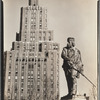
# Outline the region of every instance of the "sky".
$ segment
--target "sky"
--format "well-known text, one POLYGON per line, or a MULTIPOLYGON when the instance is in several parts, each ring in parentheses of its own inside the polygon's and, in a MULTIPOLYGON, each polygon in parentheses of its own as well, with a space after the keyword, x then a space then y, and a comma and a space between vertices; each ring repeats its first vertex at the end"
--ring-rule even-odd
MULTIPOLYGON (((62 48, 66 46, 66 39, 71 36, 76 38, 75 39, 76 43, 76 47, 81 51, 82 60, 84 65, 84 73, 95 85, 97 82, 97 1, 95 0, 39 0, 39 5, 43 7, 46 7, 48 12, 47 11, 48 23, 48 29, 50 30, 54 30, 54 41, 59 43, 60 45, 60 55, 61 55, 62 48)), ((20 8, 28 6, 28 0, 3 0, 4 2, 4 49, 5 51, 9 51, 11 48, 13 40, 14 42, 15 40, 16 32, 19 32, 20 24, 20 8)), ((89 95, 92 85, 84 78, 81 76, 77 83, 78 85, 78 91, 80 94, 84 94, 85 93, 89 95)), ((63 69, 62 70, 62 65, 63 61, 60 56, 60 97, 66 95, 67 93, 67 85, 63 69)))

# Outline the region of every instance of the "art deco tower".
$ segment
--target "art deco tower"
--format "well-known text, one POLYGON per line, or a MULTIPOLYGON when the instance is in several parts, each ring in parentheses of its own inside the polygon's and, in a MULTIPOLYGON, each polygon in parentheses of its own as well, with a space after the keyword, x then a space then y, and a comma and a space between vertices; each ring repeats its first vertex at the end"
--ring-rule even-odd
POLYGON ((39 0, 29 0, 29 6, 27 7, 22 7, 21 10, 20 25, 20 29, 19 33, 16 33, 16 41, 13 42, 11 50, 6 52, 5 53, 4 58, 5 56, 5 64, 4 68, 5 76, 5 82, 4 95, 5 99, 3 100, 59 100, 59 44, 54 42, 53 41, 53 32, 52 30, 48 30, 47 25, 47 10, 44 8, 39 6, 38 1, 39 0))

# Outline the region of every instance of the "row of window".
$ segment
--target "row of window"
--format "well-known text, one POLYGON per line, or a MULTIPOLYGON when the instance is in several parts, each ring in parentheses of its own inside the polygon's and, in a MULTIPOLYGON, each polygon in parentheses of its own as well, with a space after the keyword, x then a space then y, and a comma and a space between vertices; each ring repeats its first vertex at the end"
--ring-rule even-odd
MULTIPOLYGON (((27 62, 38 62, 42 61, 47 62, 47 58, 44 58, 44 60, 40 58, 37 59, 33 58, 21 58, 23 59, 18 58, 20 59, 16 58, 16 64, 18 61, 27 62)), ((29 64, 28 66, 31 67, 29 66, 33 66, 33 64, 29 64)), ((51 60, 53 64, 53 59, 51 59, 51 60)), ((17 65, 16 68, 18 68, 17 65)), ((24 64, 23 62, 22 65, 24 64)), ((38 65, 39 67, 39 64, 38 65)), ((23 69, 23 66, 22 67, 23 69)))
MULTIPOLYGON (((37 26, 38 26, 37 24, 36 26, 36 21, 33 22, 35 23, 31 22, 31 28, 30 26, 31 30, 38 28, 37 26)), ((42 21, 43 20, 39 20, 42 22, 39 23, 39 29, 42 29, 43 28, 42 21)), ((25 27, 24 32, 27 33, 28 26, 26 24, 25 27)), ((45 27, 47 27, 47 24, 45 24, 45 27)))
POLYGON ((28 16, 26 15, 31 14, 31 16, 36 16, 34 15, 38 14, 38 12, 39 12, 41 16, 42 14, 42 10, 38 11, 36 10, 32 10, 31 12, 27 11, 25 11, 25 16, 28 16))
MULTIPOLYGON (((28 79, 33 79, 33 71, 29 71, 28 79)), ((51 80, 55 79, 54 78, 54 77, 53 74, 54 76, 54 71, 52 69, 51 72, 51 80)), ((40 79, 40 69, 38 69, 37 74, 37 79, 40 79)), ((21 76, 22 74, 21 79, 23 82, 24 80, 24 71, 22 71, 21 76)), ((19 73, 16 71, 15 77, 15 81, 17 81, 18 77, 17 74, 19 73)), ((44 71, 44 79, 46 79, 46 73, 47 73, 45 68, 44 71)), ((8 81, 12 80, 11 79, 11 76, 8 76, 8 81)), ((58 75, 58 77, 59 77, 59 76, 58 75)))
MULTIPOLYGON (((52 40, 52 36, 47 36, 49 37, 40 35, 38 37, 34 36, 31 32, 30 38, 30 42, 34 41, 35 43, 35 40, 40 39, 38 40, 45 41, 46 40, 51 41, 52 40)), ((26 42, 27 38, 27 35, 25 34, 22 36, 25 38, 23 38, 26 42)), ((18 45, 17 48, 20 48, 18 45)), ((56 49, 57 49, 57 47, 53 48, 56 49)), ((41 27, 42 29, 42 26, 41 27)))
MULTIPOLYGON (((29 85, 28 85, 27 89, 27 93, 31 95, 32 97, 33 93, 33 86, 29 85), (30 88, 30 86, 31 86, 31 87, 30 88)), ((41 96, 40 95, 40 85, 37 85, 37 97, 41 96)), ((52 91, 50 91, 53 96, 54 92, 54 86, 55 85, 51 84, 51 89, 50 90, 52 91)), ((46 94, 47 87, 45 86, 44 85, 43 92, 44 90, 43 95, 46 97, 47 92, 46 94)), ((21 87, 21 97, 23 97, 24 88, 21 87)), ((17 92, 18 90, 16 86, 15 88, 15 92, 14 90, 15 96, 17 96, 17 92)), ((10 89, 8 89, 9 93, 8 91, 8 96, 12 95, 10 93, 10 89)), ((59 89, 56 90, 59 91, 59 89)), ((59 94, 59 93, 58 92, 58 94, 59 94)))
POLYGON ((38 10, 42 11, 42 7, 36 6, 36 4, 35 4, 32 6, 26 7, 25 11, 31 10, 35 12, 37 10, 38 10))
MULTIPOLYGON (((36 15, 32 16, 32 17, 30 21, 31 22, 31 26, 35 24, 35 26, 37 21, 36 20, 36 15)), ((28 28, 28 18, 26 16, 25 20, 25 24, 24 25, 26 31, 28 28)), ((43 23, 42 18, 42 14, 39 19, 39 24, 43 25, 42 24, 42 21, 43 23)), ((46 21, 47 21, 47 20, 46 19, 46 21)))

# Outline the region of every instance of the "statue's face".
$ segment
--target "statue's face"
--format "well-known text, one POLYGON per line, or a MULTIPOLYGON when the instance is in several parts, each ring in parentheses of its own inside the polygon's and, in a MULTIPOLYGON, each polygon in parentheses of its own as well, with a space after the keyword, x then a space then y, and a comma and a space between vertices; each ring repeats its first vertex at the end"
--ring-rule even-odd
POLYGON ((69 39, 68 46, 68 47, 72 48, 70 47, 75 47, 75 40, 73 39, 69 39))

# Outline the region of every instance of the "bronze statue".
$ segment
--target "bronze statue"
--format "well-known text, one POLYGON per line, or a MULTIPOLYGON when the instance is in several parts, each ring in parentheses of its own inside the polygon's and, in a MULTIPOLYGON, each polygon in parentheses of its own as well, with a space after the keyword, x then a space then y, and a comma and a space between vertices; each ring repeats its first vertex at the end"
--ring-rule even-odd
POLYGON ((75 47, 75 39, 73 37, 69 37, 67 40, 67 42, 68 42, 66 47, 63 48, 61 56, 63 59, 63 65, 62 66, 65 73, 65 76, 67 81, 68 89, 68 93, 67 97, 70 98, 72 98, 76 95, 77 91, 77 82, 76 78, 79 78, 80 77, 80 73, 83 73, 83 66, 81 58, 81 54, 79 50, 75 47))

